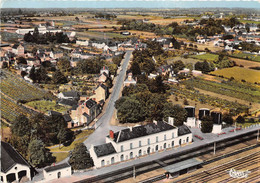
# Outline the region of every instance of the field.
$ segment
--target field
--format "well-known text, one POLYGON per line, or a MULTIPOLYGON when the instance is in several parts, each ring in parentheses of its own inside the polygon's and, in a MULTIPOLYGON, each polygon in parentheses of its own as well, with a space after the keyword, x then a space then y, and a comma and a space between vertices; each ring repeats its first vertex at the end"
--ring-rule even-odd
POLYGON ((184 64, 189 64, 189 63, 194 65, 197 61, 198 63, 198 60, 193 58, 185 58, 178 56, 177 57, 169 58, 167 59, 167 63, 170 64, 174 62, 175 61, 181 60, 184 64))
POLYGON ((244 100, 248 102, 253 102, 260 103, 260 89, 249 84, 245 84, 238 82, 233 81, 231 82, 226 81, 221 83, 217 82, 209 81, 197 78, 192 79, 181 82, 187 86, 192 87, 198 88, 204 90, 213 92, 224 95, 244 100))
POLYGON ((260 62, 251 61, 243 59, 236 58, 230 57, 229 58, 230 60, 235 61, 237 65, 242 65, 245 67, 243 68, 256 67, 260 67, 260 62))
POLYGON ((104 33, 99 31, 87 31, 85 32, 78 32, 77 35, 79 37, 83 37, 83 38, 85 37, 89 38, 102 39, 109 38, 107 39, 118 38, 126 38, 130 36, 125 36, 118 33, 108 32, 104 33))
POLYGON ((211 62, 218 59, 218 55, 207 53, 206 54, 200 55, 193 55, 189 57, 197 59, 201 60, 204 60, 211 61, 211 62))
POLYGON ((44 99, 54 99, 54 96, 46 91, 43 90, 37 87, 32 84, 28 83, 20 77, 16 75, 15 75, 8 71, 2 70, 1 77, 1 82, 0 86, 1 88, 1 92, 8 96, 14 100, 16 101, 27 102, 35 100, 44 99))
POLYGON ((23 106, 16 103, 12 100, 4 95, 1 95, 1 117, 6 120, 10 122, 13 122, 16 118, 17 117, 22 114, 27 116, 31 116, 29 115, 33 114, 32 111, 24 107, 23 106))
POLYGON ((232 54, 232 56, 239 58, 252 60, 253 61, 260 62, 260 56, 255 55, 246 53, 234 53, 236 54, 232 54))
POLYGON ((244 80, 248 82, 255 83, 255 82, 259 83, 260 79, 260 71, 254 70, 238 67, 234 67, 230 68, 227 68, 219 70, 217 70, 210 73, 212 74, 225 77, 226 78, 228 78, 235 77, 233 78, 239 81, 244 80))
POLYGON ((38 101, 32 101, 25 104, 40 111, 44 113, 48 112, 49 110, 56 111, 61 113, 66 111, 69 109, 65 107, 57 104, 56 103, 55 101, 47 101, 42 100, 38 101))

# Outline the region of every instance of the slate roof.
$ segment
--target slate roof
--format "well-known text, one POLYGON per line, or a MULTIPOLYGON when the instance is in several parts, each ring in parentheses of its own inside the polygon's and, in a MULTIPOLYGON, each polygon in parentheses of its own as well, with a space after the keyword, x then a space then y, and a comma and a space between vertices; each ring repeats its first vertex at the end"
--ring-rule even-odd
POLYGON ((15 44, 11 47, 14 49, 17 49, 18 48, 20 44, 15 44))
POLYGON ((71 167, 68 163, 64 163, 62 164, 61 164, 54 166, 49 167, 44 169, 46 172, 50 172, 58 170, 65 168, 71 167))
POLYGON ((65 96, 63 97, 67 97, 78 98, 79 96, 78 92, 74 91, 67 91, 69 92, 65 92, 61 93, 65 96))
POLYGON ((84 111, 83 116, 84 116, 88 118, 89 117, 91 117, 85 112, 84 111))
POLYGON ((98 158, 99 157, 100 157, 115 153, 116 153, 116 151, 112 144, 113 143, 106 143, 108 144, 97 145, 99 146, 94 146, 94 150, 98 158))
POLYGON ((1 172, 5 172, 4 173, 8 172, 11 168, 17 164, 21 164, 26 166, 31 167, 25 159, 9 144, 2 141, 1 142, 1 172))
POLYGON ((60 99, 59 101, 58 99, 58 104, 64 105, 71 106, 77 105, 77 101, 76 100, 68 99, 60 99))
POLYGON ((86 107, 90 109, 91 108, 95 105, 97 104, 94 100, 90 99, 88 100, 87 100, 85 104, 86 104, 86 107))
POLYGON ((159 122, 158 120, 157 125, 154 123, 148 123, 150 124, 134 127, 133 127, 131 132, 130 129, 124 129, 118 132, 114 133, 114 141, 117 142, 121 142, 137 138, 145 136, 154 134, 165 131, 171 130, 177 127, 175 127, 167 123, 160 121, 159 122))
POLYGON ((190 129, 185 125, 181 125, 183 126, 179 126, 178 129, 178 136, 186 135, 187 134, 191 133, 190 129))
POLYGON ((65 114, 64 116, 63 114, 63 117, 65 121, 65 122, 69 122, 73 120, 72 119, 69 114, 65 114))

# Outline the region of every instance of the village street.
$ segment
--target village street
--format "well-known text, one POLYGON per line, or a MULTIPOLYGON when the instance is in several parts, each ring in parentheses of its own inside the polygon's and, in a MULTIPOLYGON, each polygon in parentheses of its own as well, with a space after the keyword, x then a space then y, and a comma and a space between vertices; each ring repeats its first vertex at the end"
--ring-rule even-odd
POLYGON ((105 143, 105 136, 109 135, 109 130, 119 131, 120 130, 125 127, 112 126, 110 125, 110 121, 114 113, 115 108, 114 105, 115 101, 119 98, 121 90, 126 74, 127 67, 130 60, 130 57, 132 53, 132 51, 126 51, 125 58, 122 63, 121 70, 118 76, 115 78, 116 80, 114 88, 104 114, 103 115, 96 123, 96 130, 88 137, 84 143, 88 149, 89 149, 92 144, 97 145, 105 143))

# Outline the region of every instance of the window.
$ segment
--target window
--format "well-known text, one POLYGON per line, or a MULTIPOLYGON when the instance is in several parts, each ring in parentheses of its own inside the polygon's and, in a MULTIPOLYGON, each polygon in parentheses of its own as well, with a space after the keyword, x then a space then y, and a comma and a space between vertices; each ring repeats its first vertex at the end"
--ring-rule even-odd
POLYGON ((156 142, 158 142, 158 136, 156 136, 156 142))
POLYGON ((105 161, 103 159, 101 162, 101 166, 104 166, 105 165, 105 161))
POLYGON ((148 147, 147 150, 147 154, 150 154, 150 147, 148 147))
POLYGON ((164 140, 166 140, 166 133, 164 136, 164 140))
POLYGON ((155 150, 158 151, 158 145, 156 145, 155 150))
POLYGON ((134 158, 133 157, 133 152, 130 152, 130 159, 134 158))
POLYGON ((174 147, 174 141, 172 141, 172 147, 174 147))
POLYGON ((187 137, 186 141, 188 144, 189 141, 189 137, 187 137))
POLYGON ((166 143, 164 143, 164 149, 166 149, 166 143))
POLYGON ((123 145, 121 145, 121 152, 125 151, 124 150, 123 145))
POLYGON ((147 144, 150 145, 150 139, 148 138, 147 140, 147 144))
POLYGON ((172 138, 174 138, 174 131, 172 134, 172 138))
POLYGON ((141 141, 139 141, 139 147, 143 146, 142 145, 141 141))
POLYGON ((124 161, 124 157, 123 153, 120 157, 120 160, 123 161, 124 161))
POLYGON ((133 147, 133 144, 131 142, 130 144, 130 149, 134 148, 133 147))
POLYGON ((60 178, 61 176, 61 172, 58 172, 57 174, 57 178, 60 178))
POLYGON ((179 141, 179 145, 181 145, 181 138, 179 141))
POLYGON ((142 154, 142 150, 140 149, 138 153, 140 157, 142 154))
POLYGON ((111 160, 111 164, 115 163, 114 162, 114 157, 112 157, 111 160))

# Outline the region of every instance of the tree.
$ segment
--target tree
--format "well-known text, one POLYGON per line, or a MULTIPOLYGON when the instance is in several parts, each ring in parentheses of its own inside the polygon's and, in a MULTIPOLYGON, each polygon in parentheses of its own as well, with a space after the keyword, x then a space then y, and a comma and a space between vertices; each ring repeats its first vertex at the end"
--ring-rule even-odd
POLYGON ((183 102, 184 105, 189 105, 189 103, 187 99, 185 98, 183 102))
POLYGON ((66 76, 65 76, 58 70, 56 70, 52 77, 52 82, 55 84, 63 84, 68 82, 66 76))
POLYGON ((240 115, 236 118, 236 122, 239 123, 245 123, 245 121, 244 117, 243 117, 240 115))
POLYGON ((138 122, 144 120, 144 112, 143 108, 138 100, 137 100, 132 97, 121 97, 120 99, 116 101, 115 106, 115 107, 117 110, 117 118, 118 118, 120 122, 125 123, 130 122, 130 123, 134 122, 138 122))
POLYGON ((224 122, 230 125, 232 125, 234 120, 233 119, 231 114, 229 113, 224 113, 222 118, 224 122))
POLYGON ((36 71, 35 73, 37 82, 40 83, 47 83, 49 80, 50 79, 48 75, 47 76, 47 72, 46 69, 42 66, 40 66, 36 71))
POLYGON ((71 165, 74 170, 80 170, 92 167, 94 164, 92 158, 91 158, 89 153, 86 147, 83 143, 79 143, 81 144, 76 144, 75 148, 74 149, 71 154, 71 156, 69 160, 70 165, 71 165))
POLYGON ((183 125, 183 122, 185 122, 187 117, 187 112, 184 108, 179 105, 174 105, 171 103, 168 102, 164 104, 163 113, 163 115, 165 120, 169 117, 173 117, 174 119, 174 125, 179 126, 183 125))
POLYGON ((30 71, 29 76, 29 78, 33 80, 33 82, 36 82, 37 79, 36 74, 35 67, 33 66, 30 71))
POLYGON ((62 57, 64 58, 62 58, 57 62, 57 66, 60 71, 61 72, 66 75, 69 75, 71 70, 71 68, 70 61, 66 58, 62 57))
POLYGON ((28 155, 30 163, 31 163, 35 166, 39 168, 44 167, 49 164, 53 162, 54 161, 54 157, 52 157, 52 155, 49 151, 49 150, 45 148, 45 144, 40 140, 35 139, 30 142, 28 149, 28 155))
POLYGON ((141 74, 141 70, 139 64, 137 62, 133 62, 130 69, 131 70, 133 75, 136 76, 141 74))
POLYGON ((61 128, 59 131, 58 135, 57 136, 57 137, 59 141, 59 149, 61 144, 62 143, 68 142, 67 141, 72 139, 73 135, 73 132, 70 130, 65 128, 61 128))
POLYGON ((2 69, 8 68, 8 63, 7 62, 3 62, 2 65, 2 69))
POLYGON ((204 116, 202 119, 201 125, 201 129, 202 133, 211 133, 213 128, 213 121, 211 117, 209 116, 204 116))
POLYGON ((12 135, 13 134, 21 137, 27 135, 29 136, 31 133, 31 125, 28 118, 24 115, 19 115, 14 121, 14 122, 11 126, 12 135))
POLYGON ((17 64, 27 64, 27 62, 25 58, 23 57, 19 57, 17 60, 17 64))
POLYGON ((78 23, 79 22, 79 18, 77 17, 75 17, 75 19, 78 23))

